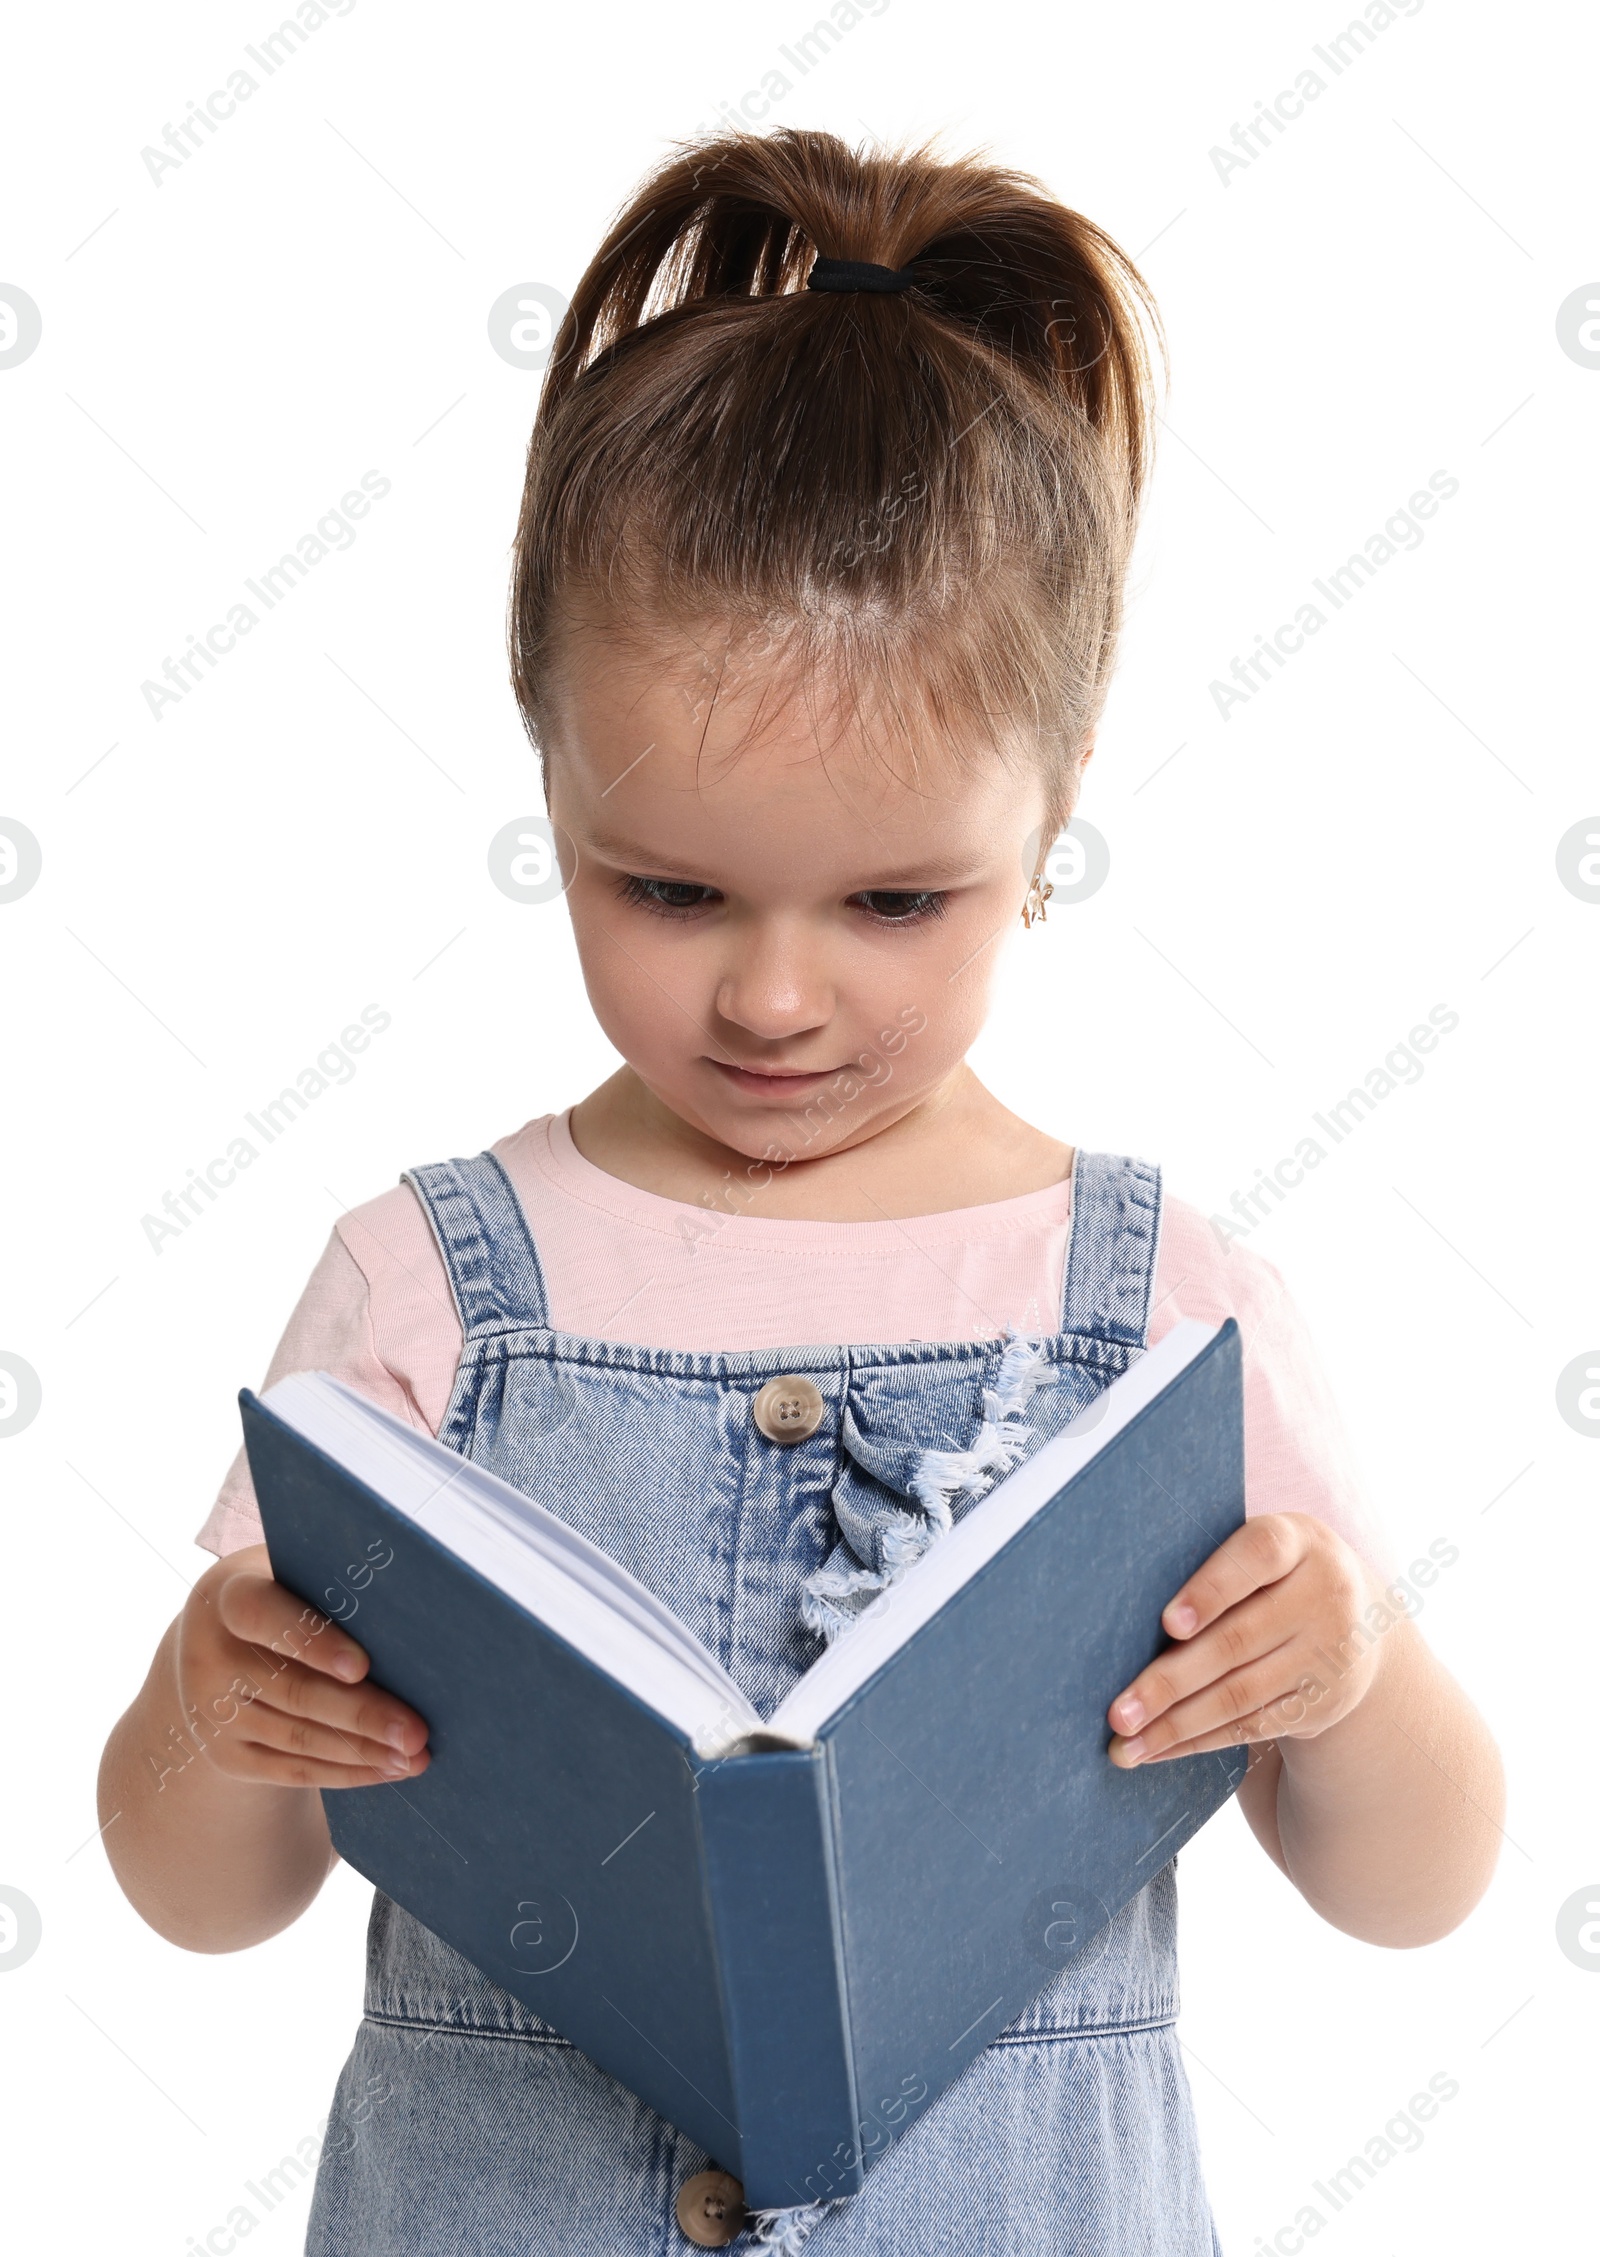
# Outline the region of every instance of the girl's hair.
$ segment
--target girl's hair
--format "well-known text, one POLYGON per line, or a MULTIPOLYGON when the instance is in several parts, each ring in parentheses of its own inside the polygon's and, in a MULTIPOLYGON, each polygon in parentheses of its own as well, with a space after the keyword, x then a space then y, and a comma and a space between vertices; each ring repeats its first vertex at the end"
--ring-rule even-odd
POLYGON ((928 149, 858 152, 828 133, 786 129, 679 144, 622 211, 581 281, 555 339, 529 450, 508 618, 514 689, 531 739, 547 755, 564 636, 600 619, 608 636, 685 635, 720 681, 741 642, 856 710, 896 723, 912 745, 930 726, 976 724, 1044 759, 1052 811, 1065 813, 1108 686, 1137 511, 1152 451, 1154 306, 1134 264, 1102 230, 1025 176, 970 158, 943 163, 928 149), (805 278, 817 255, 911 269, 911 288, 879 294, 808 291, 805 278))

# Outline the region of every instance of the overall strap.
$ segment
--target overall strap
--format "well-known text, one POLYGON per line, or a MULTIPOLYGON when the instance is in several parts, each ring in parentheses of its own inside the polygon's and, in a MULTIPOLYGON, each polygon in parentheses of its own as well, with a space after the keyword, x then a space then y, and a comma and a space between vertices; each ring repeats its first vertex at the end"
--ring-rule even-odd
POLYGON ((521 1204, 499 1160, 487 1152, 471 1158, 461 1158, 408 1170, 401 1179, 410 1185, 427 1214, 445 1265, 466 1340, 502 1332, 548 1327, 546 1292, 540 1264, 521 1204))
POLYGON ((1161 1185, 1159 1168, 1151 1163, 1113 1155, 1079 1151, 1074 1160, 1071 1223, 1063 1294, 1062 1331, 1143 1348, 1152 1307, 1160 1228, 1161 1185))

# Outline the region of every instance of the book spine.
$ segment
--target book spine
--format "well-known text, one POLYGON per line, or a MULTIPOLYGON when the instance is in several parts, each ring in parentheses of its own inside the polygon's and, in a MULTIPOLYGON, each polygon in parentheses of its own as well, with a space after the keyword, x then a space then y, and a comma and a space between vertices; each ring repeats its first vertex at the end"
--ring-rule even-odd
POLYGON ((739 2174, 750 2208, 787 2207, 854 2193, 864 2177, 842 1948, 825 1753, 816 1749, 752 1752, 729 1757, 702 1774, 697 1798, 703 1855, 739 2124, 739 2174))

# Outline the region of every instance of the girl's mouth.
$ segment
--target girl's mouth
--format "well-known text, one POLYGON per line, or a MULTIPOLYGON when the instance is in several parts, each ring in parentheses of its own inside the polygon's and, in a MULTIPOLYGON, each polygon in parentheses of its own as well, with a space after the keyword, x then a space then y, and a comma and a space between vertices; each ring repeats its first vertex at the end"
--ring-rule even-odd
POLYGON ((836 1078, 841 1069, 837 1068, 815 1071, 786 1069, 765 1071, 743 1067, 712 1058, 709 1062, 734 1087, 752 1095, 792 1100, 808 1094, 818 1086, 836 1078))

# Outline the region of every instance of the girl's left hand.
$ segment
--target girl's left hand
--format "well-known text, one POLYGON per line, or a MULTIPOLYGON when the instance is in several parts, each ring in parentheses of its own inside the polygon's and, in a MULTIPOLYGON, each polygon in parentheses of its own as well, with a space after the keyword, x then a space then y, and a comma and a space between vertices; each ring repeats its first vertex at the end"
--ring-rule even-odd
POLYGON ((1379 1669, 1381 1637, 1362 1622, 1362 1613, 1381 1597, 1375 1577, 1354 1549, 1321 1520, 1301 1513, 1252 1517, 1219 1547, 1164 1608, 1162 1626, 1177 1643, 1158 1656, 1109 1707, 1111 1761, 1122 1767, 1251 1742, 1318 1735, 1353 1710, 1370 1690, 1379 1669))

